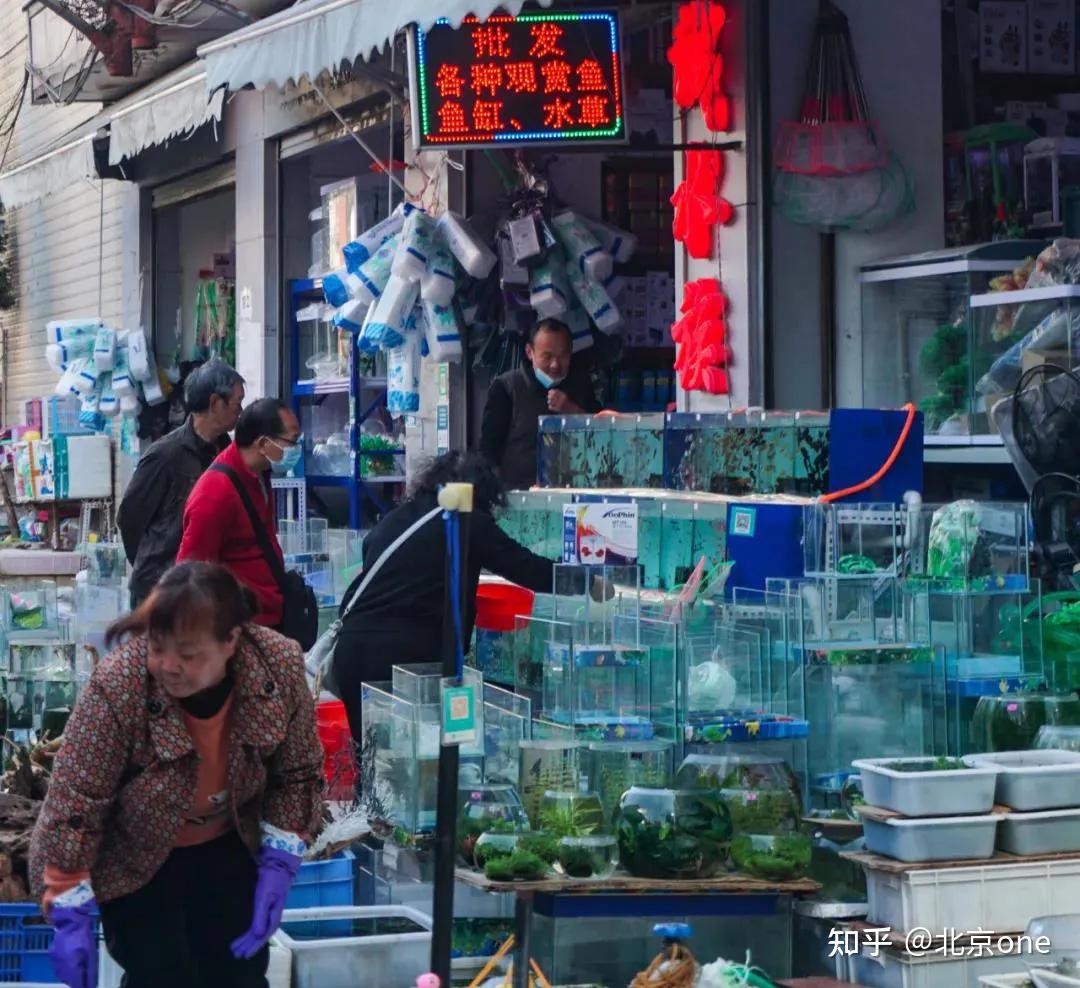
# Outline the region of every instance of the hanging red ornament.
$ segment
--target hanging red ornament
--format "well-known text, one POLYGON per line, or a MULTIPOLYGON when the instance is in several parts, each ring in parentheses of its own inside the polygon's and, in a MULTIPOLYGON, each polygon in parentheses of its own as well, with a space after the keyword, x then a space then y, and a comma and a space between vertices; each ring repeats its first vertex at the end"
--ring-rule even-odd
POLYGON ((707 259, 712 255, 713 235, 712 228, 716 223, 726 224, 734 218, 734 206, 717 194, 725 174, 722 152, 706 149, 685 152, 686 177, 676 190, 670 200, 675 209, 673 225, 673 237, 684 244, 690 256, 697 259, 707 259))
POLYGON ((727 303, 718 279, 704 278, 685 284, 681 318, 672 326, 672 336, 678 347, 675 365, 680 387, 687 391, 702 391, 718 395, 728 394, 730 385, 727 370, 731 356, 726 340, 727 328, 725 319, 727 303))
POLYGON ((720 38, 727 16, 723 4, 709 0, 693 0, 680 6, 672 34, 673 41, 667 56, 673 68, 674 99, 682 109, 687 110, 700 103, 706 126, 712 131, 727 131, 730 125, 730 103, 723 89, 723 59, 720 53, 720 38))

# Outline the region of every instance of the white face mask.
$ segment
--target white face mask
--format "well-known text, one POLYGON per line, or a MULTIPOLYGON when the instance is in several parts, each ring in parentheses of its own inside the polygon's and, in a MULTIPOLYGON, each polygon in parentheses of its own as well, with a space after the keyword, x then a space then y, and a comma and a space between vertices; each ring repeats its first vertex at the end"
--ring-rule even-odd
POLYGON ((550 389, 558 386, 565 378, 561 377, 557 379, 551 377, 539 368, 534 366, 534 374, 538 382, 546 389, 550 389))

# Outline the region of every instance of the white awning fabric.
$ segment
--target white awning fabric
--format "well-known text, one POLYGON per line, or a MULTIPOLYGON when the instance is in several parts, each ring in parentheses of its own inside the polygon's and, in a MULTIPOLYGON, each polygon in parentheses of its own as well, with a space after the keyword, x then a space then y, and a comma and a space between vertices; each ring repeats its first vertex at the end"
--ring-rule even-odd
MULTIPOLYGON (((498 8, 516 16, 525 0, 301 0, 294 6, 200 47, 197 55, 205 60, 208 91, 224 86, 234 92, 249 84, 259 88, 316 79, 323 72, 382 51, 400 30, 415 22, 426 31, 437 19, 446 17, 456 28, 469 13, 483 21, 498 8)), ((548 7, 553 0, 539 0, 540 6, 548 7)))
POLYGON ((110 138, 109 163, 115 165, 149 147, 192 132, 209 121, 222 119, 224 91, 213 93, 208 101, 204 67, 200 61, 194 60, 103 110, 32 159, 0 175, 0 200, 6 208, 13 208, 42 199, 79 181, 97 177, 92 144, 94 137, 108 128, 110 138))
POLYGON ((176 137, 186 137, 208 122, 221 120, 225 92, 220 90, 207 97, 205 72, 201 63, 196 61, 139 92, 135 101, 117 105, 110 113, 110 139, 109 164, 117 164, 149 147, 164 143, 176 137))

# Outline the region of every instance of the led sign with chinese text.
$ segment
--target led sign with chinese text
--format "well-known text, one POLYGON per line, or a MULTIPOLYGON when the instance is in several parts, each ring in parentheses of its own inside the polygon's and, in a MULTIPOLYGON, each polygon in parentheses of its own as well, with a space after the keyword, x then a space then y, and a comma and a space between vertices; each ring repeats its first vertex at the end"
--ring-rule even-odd
POLYGON ((414 123, 420 146, 441 147, 526 143, 620 141, 626 138, 617 16, 607 11, 493 16, 482 22, 467 17, 457 30, 441 19, 428 32, 414 31, 410 52, 412 62, 414 123))

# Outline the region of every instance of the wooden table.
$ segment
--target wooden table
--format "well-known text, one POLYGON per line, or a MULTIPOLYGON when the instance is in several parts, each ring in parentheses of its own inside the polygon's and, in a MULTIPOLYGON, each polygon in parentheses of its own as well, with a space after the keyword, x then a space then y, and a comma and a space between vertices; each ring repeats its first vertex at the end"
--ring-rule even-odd
POLYGON ((480 872, 459 868, 454 875, 458 881, 489 893, 515 894, 514 988, 526 988, 531 954, 531 929, 536 898, 561 903, 561 915, 581 917, 615 916, 638 917, 656 915, 658 900, 665 906, 672 907, 669 914, 682 915, 704 914, 700 900, 704 897, 723 898, 730 915, 762 915, 765 908, 776 908, 772 901, 778 897, 816 893, 821 884, 809 879, 781 882, 769 881, 738 874, 728 874, 709 879, 676 881, 638 878, 621 874, 602 881, 582 880, 557 877, 537 881, 499 882, 489 880, 480 872))

